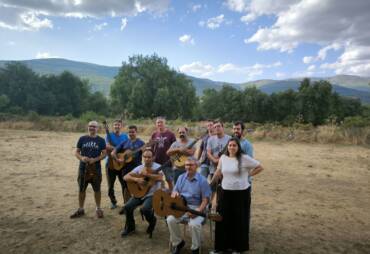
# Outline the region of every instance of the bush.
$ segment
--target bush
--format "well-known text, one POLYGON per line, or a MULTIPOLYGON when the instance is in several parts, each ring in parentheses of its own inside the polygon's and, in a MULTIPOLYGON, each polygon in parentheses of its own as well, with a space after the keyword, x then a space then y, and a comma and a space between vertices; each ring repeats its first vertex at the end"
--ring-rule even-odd
POLYGON ((344 119, 343 126, 345 128, 361 127, 365 127, 370 126, 370 118, 367 118, 359 116, 355 116, 353 117, 347 117, 344 119))
POLYGON ((29 111, 27 115, 27 119, 30 121, 35 122, 40 121, 40 116, 37 112, 33 111, 29 111))
POLYGON ((84 113, 80 116, 80 120, 84 122, 87 122, 95 120, 101 122, 106 118, 103 116, 101 116, 92 111, 88 111, 84 113))

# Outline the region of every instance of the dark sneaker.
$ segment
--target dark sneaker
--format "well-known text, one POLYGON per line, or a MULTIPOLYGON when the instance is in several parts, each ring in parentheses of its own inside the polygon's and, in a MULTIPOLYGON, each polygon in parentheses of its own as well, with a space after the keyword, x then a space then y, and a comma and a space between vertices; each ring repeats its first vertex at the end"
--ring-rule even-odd
POLYGON ((103 210, 99 208, 100 209, 96 209, 96 214, 97 218, 103 218, 104 217, 103 210))
POLYGON ((81 217, 85 215, 84 210, 85 209, 79 209, 69 217, 72 219, 81 217))
POLYGON ((192 250, 192 254, 199 254, 200 253, 199 248, 198 249, 192 250))
POLYGON ((116 209, 117 207, 118 206, 114 203, 111 203, 110 209, 116 209))
POLYGON ((180 254, 181 249, 185 246, 185 242, 183 239, 178 245, 173 248, 172 253, 173 254, 180 254))

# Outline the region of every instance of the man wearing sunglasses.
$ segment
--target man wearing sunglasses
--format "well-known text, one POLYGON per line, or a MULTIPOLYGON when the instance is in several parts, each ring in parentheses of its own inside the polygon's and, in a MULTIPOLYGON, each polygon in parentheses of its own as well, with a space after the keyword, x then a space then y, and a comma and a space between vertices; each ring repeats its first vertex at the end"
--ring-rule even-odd
POLYGON ((78 173, 79 197, 79 207, 77 211, 70 216, 70 218, 77 218, 82 216, 85 214, 84 209, 84 205, 86 194, 86 190, 89 183, 90 183, 94 191, 94 195, 96 206, 96 216, 99 218, 103 218, 103 212, 100 206, 101 200, 101 190, 100 192, 102 178, 100 161, 106 156, 106 145, 105 140, 101 137, 97 135, 98 125, 97 121, 91 121, 88 125, 88 135, 81 136, 77 143, 77 147, 75 153, 75 155, 80 162, 79 167, 78 173))

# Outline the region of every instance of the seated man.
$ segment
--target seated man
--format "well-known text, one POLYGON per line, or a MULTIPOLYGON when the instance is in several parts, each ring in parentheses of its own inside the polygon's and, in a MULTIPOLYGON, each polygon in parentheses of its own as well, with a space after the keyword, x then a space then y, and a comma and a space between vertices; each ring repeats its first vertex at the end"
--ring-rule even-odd
POLYGON ((137 175, 141 175, 155 180, 155 183, 150 188, 148 192, 141 198, 131 197, 127 203, 124 207, 126 218, 126 223, 121 235, 123 237, 127 236, 135 231, 134 211, 139 205, 144 204, 141 210, 146 220, 148 221, 149 225, 146 232, 148 233, 150 238, 151 238, 153 232, 156 224, 156 218, 153 211, 152 206, 152 201, 153 193, 161 187, 161 183, 163 178, 163 175, 160 169, 160 165, 154 162, 154 158, 152 150, 145 150, 142 156, 144 164, 139 166, 134 169, 129 173, 125 175, 124 180, 128 182, 135 182, 145 187, 145 179, 141 177, 137 177, 137 175))
MULTIPOLYGON (((190 157, 186 160, 185 165, 186 173, 180 175, 171 195, 173 197, 180 195, 184 197, 189 208, 203 212, 208 204, 211 194, 211 190, 205 177, 197 173, 198 162, 194 157, 190 157)), ((171 215, 172 216, 167 217, 167 222, 170 234, 170 238, 171 242, 174 247, 172 253, 174 254, 178 254, 185 244, 184 240, 181 237, 181 231, 178 222, 184 219, 190 219, 188 224, 190 228, 192 236, 192 253, 199 253, 199 249, 201 242, 201 229, 204 219, 205 218, 188 213, 183 216, 183 218, 178 218, 178 219, 171 215)))

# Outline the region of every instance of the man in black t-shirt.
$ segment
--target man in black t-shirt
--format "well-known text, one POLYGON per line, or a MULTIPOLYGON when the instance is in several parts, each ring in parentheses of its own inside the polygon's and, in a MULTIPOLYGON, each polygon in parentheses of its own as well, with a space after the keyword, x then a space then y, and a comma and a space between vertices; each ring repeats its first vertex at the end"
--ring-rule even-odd
POLYGON ((95 120, 88 123, 88 130, 89 134, 84 136, 80 137, 77 143, 77 147, 75 153, 75 155, 80 162, 78 172, 78 177, 77 179, 79 187, 79 209, 69 217, 72 218, 76 218, 80 217, 84 215, 84 203, 86 195, 86 189, 89 183, 90 183, 94 191, 94 194, 96 206, 96 214, 98 218, 103 218, 103 212, 100 206, 101 198, 101 192, 100 190, 102 177, 101 170, 101 166, 100 162, 106 155, 106 145, 105 140, 101 137, 97 135, 98 124, 95 120))

